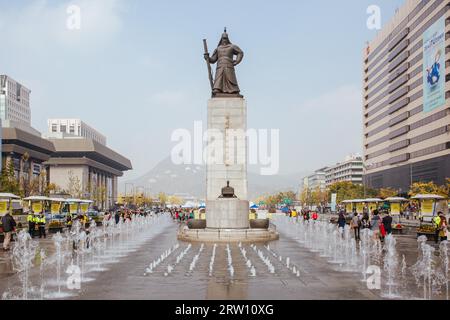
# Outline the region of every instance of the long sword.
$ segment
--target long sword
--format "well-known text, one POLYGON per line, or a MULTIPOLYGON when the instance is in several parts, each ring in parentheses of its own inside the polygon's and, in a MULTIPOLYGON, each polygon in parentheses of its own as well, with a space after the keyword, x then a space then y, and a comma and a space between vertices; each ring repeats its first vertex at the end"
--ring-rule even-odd
MULTIPOLYGON (((208 74, 211 87, 211 90, 213 90, 214 86, 213 80, 212 71, 211 65, 208 58, 208 59, 206 61, 208 69, 208 74)), ((209 57, 208 47, 207 44, 207 40, 205 39, 203 39, 203 42, 205 54, 208 54, 208 56, 209 57)))

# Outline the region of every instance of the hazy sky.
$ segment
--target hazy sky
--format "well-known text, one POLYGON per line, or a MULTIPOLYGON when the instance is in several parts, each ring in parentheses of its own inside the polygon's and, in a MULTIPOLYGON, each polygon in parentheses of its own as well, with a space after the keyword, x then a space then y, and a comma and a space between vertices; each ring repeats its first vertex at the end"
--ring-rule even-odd
POLYGON ((7 74, 31 89, 32 123, 37 130, 46 131, 46 119, 60 117, 79 117, 107 136, 109 146, 131 159, 134 169, 126 178, 143 174, 168 155, 174 144, 170 140, 171 133, 178 128, 193 129, 193 121, 206 119, 206 102, 209 96, 209 86, 203 54, 202 39, 207 37, 211 51, 217 44, 224 26, 228 26, 229 39, 244 50, 245 58, 237 70, 238 81, 248 104, 248 123, 251 128, 279 128, 281 141, 281 173, 312 170, 341 160, 346 154, 362 150, 361 98, 362 52, 365 42, 373 38, 377 32, 366 27, 367 7, 374 4, 381 8, 383 25, 392 15, 403 0, 295 1, 230 0, 226 1, 162 0, 52 0, 0 0, 0 31, 2 35, 0 55, 0 74, 7 74), (71 3, 81 7, 81 30, 72 31, 66 28, 67 8, 71 3))

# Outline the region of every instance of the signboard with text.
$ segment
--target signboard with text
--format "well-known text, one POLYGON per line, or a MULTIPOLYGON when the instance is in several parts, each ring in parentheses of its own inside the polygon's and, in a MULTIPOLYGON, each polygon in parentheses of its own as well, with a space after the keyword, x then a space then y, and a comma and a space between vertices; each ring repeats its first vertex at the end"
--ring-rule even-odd
POLYGON ((445 105, 445 83, 446 79, 445 70, 445 18, 443 17, 438 20, 423 33, 423 112, 429 112, 444 105, 445 105))
POLYGON ((82 213, 86 213, 87 212, 89 208, 89 204, 85 203, 83 203, 80 205, 82 213))
POLYGON ((33 213, 41 213, 43 208, 43 206, 41 202, 36 202, 32 203, 32 209, 33 213))
POLYGON ((57 203, 52 203, 51 206, 51 213, 54 214, 58 214, 60 212, 61 204, 62 203, 55 202, 57 203))
POLYGON ((364 204, 362 203, 357 203, 356 208, 356 212, 359 214, 363 214, 364 208, 364 204))
POLYGON ((391 215, 397 216, 400 215, 400 203, 391 203, 390 206, 390 211, 391 215))
POLYGON ((5 214, 8 212, 8 202, 6 201, 0 201, 0 214, 4 215, 5 214))
POLYGON ((73 214, 78 213, 78 204, 76 203, 71 203, 69 206, 70 213, 73 214))
POLYGON ((337 211, 336 210, 337 194, 335 193, 334 192, 331 196, 331 211, 333 212, 337 211))
POLYGON ((353 210, 353 204, 351 203, 347 203, 346 206, 346 211, 347 213, 351 213, 353 210))

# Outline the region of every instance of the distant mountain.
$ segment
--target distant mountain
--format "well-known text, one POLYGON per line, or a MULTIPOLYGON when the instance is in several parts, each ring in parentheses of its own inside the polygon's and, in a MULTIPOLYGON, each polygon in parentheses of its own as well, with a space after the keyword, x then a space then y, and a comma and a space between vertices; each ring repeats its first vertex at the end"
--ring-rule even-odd
MULTIPOLYGON (((169 194, 181 193, 190 195, 200 199, 204 199, 206 195, 206 166, 202 165, 176 165, 171 162, 170 156, 159 163, 152 169, 141 177, 121 183, 119 189, 124 193, 125 185, 131 183, 136 187, 142 186, 146 188, 149 187, 152 194, 163 192, 169 194)), ((249 196, 250 200, 264 194, 290 190, 297 192, 301 178, 307 174, 305 172, 289 175, 283 175, 265 176, 252 172, 248 172, 248 178, 249 196)))

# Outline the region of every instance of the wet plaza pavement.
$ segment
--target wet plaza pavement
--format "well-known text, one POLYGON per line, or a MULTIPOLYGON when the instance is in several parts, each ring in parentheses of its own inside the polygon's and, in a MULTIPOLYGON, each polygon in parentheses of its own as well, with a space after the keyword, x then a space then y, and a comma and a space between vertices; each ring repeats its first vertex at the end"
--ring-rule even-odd
MULTIPOLYGON (((280 240, 265 244, 219 244, 214 248, 214 244, 188 243, 178 241, 176 236, 178 227, 176 223, 170 222, 150 236, 141 239, 124 242, 129 249, 116 258, 103 261, 100 269, 96 270, 86 264, 83 268, 83 279, 79 289, 68 289, 65 283, 68 276, 63 271, 59 295, 55 295, 55 270, 53 266, 46 268, 44 298, 86 299, 155 300, 169 299, 178 300, 228 300, 297 300, 360 299, 364 300, 383 299, 381 290, 369 289, 366 282, 362 281, 362 273, 357 271, 341 271, 340 264, 331 264, 323 257, 302 246, 299 241, 280 230, 280 240), (162 260, 155 266, 149 271, 150 264, 158 259, 162 260), (248 259, 251 263, 255 273, 246 264, 248 259), (272 273, 268 265, 273 266, 272 273), (215 253, 212 265, 213 250, 215 253)), ((20 289, 21 285, 19 277, 12 270, 9 254, 2 253, 0 263, 0 294, 20 289)), ((396 235, 398 251, 404 256, 408 267, 417 261, 417 241, 413 235, 396 235)), ((421 298, 421 290, 416 287, 412 275, 408 275, 407 292, 402 298, 417 299, 421 298)), ((38 264, 30 272, 30 290, 36 292, 41 281, 38 264)), ((47 249, 47 255, 51 256, 54 251, 52 239, 41 240, 40 245, 47 249)), ((434 296, 433 299, 442 299, 442 296, 434 296)))
MULTIPOLYGON (((121 262, 111 267, 110 271, 99 274, 97 280, 85 285, 79 297, 83 299, 96 299, 100 297, 107 299, 173 299, 177 300, 192 299, 196 300, 209 299, 229 299, 233 300, 250 299, 377 299, 376 292, 371 292, 353 274, 344 274, 330 269, 324 262, 298 247, 292 240, 286 239, 270 243, 270 249, 283 257, 290 257, 292 264, 297 265, 300 270, 300 278, 290 272, 284 264, 273 258, 276 274, 271 274, 266 266, 252 249, 246 245, 248 257, 254 264, 256 271, 256 277, 251 276, 237 244, 229 244, 235 273, 231 277, 228 267, 226 245, 217 245, 212 277, 209 276, 209 265, 214 245, 206 245, 194 270, 189 273, 189 266, 202 244, 193 244, 189 252, 170 274, 166 276, 168 264, 173 264, 176 258, 176 252, 150 274, 144 275, 146 267, 164 251, 176 243, 176 226, 170 226, 167 231, 143 246, 139 252, 133 253, 121 262)), ((188 243, 180 243, 180 252, 187 247, 188 243)), ((261 243, 257 248, 266 250, 261 243)))

